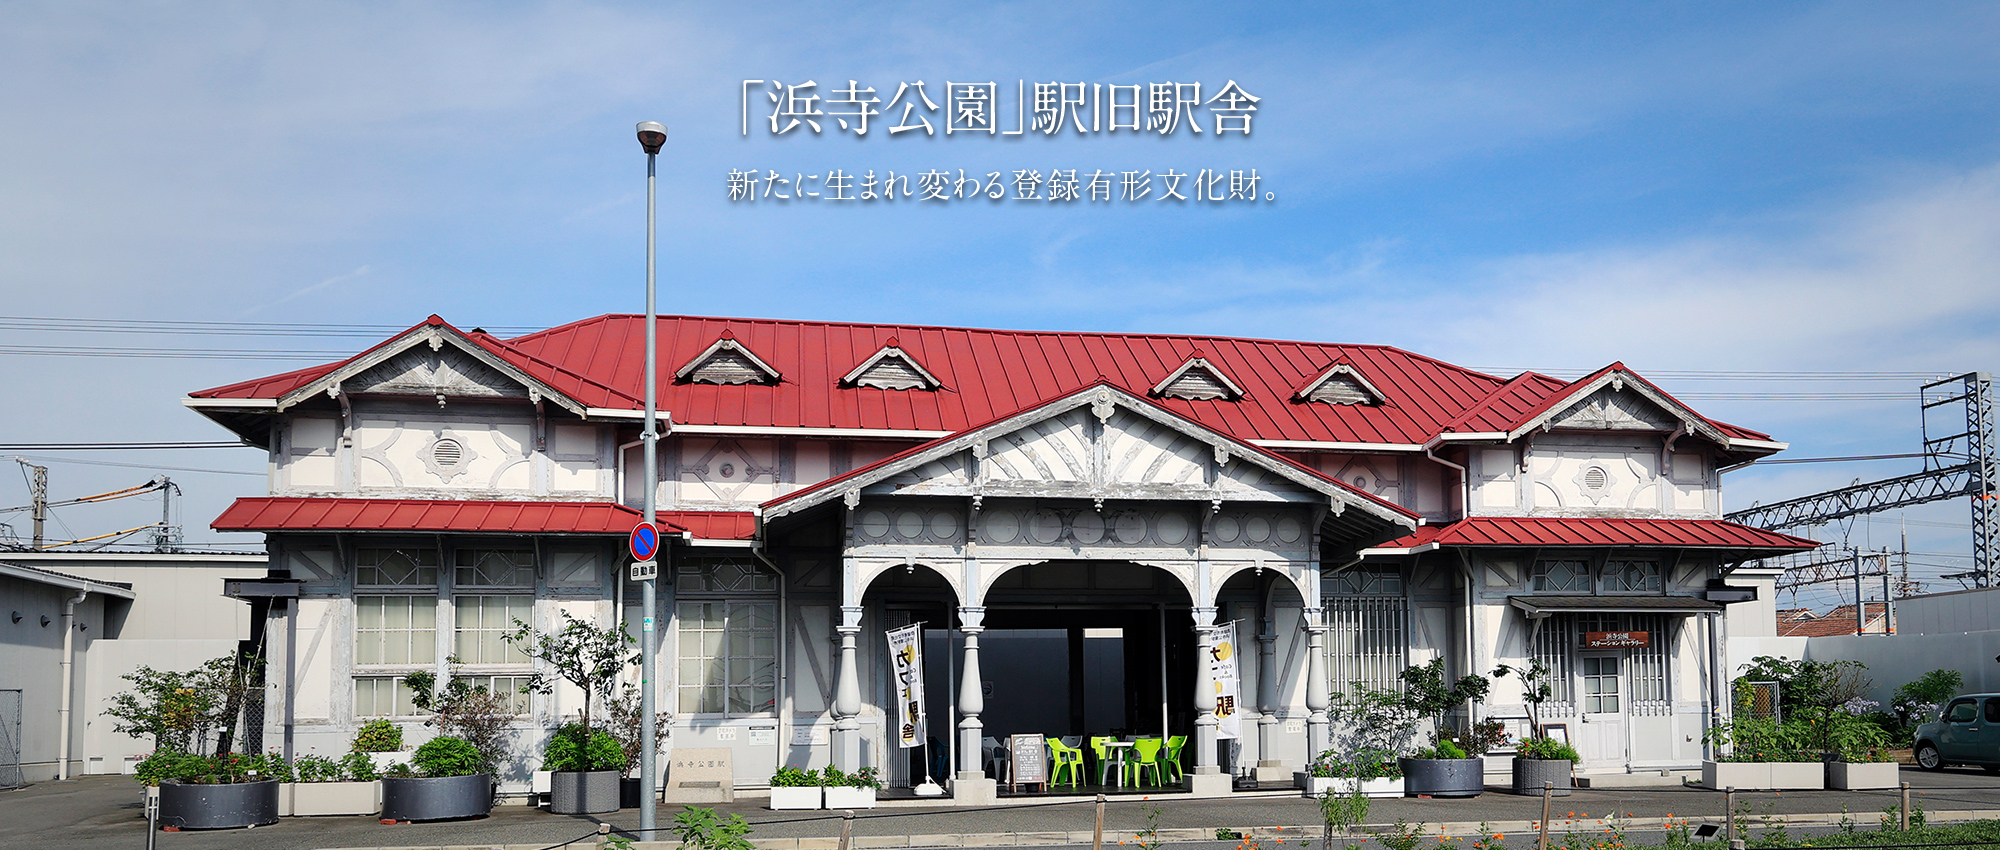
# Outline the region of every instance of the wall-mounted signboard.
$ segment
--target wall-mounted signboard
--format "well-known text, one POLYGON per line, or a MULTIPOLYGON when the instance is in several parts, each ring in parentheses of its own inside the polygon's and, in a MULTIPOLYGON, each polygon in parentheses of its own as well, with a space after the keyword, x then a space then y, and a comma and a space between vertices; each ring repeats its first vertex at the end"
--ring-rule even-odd
POLYGON ((1650 633, 1645 631, 1630 631, 1628 632, 1587 632, 1584 636, 1584 648, 1595 649, 1646 648, 1651 646, 1650 633))

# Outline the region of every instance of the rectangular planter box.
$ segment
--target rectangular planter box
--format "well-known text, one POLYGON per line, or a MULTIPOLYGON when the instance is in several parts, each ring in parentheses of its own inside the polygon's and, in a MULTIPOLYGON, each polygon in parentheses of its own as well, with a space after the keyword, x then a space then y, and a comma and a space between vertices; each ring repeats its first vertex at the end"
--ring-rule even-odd
MULTIPOLYGON (((1312 777, 1304 771, 1294 772, 1294 785, 1300 788, 1304 798, 1318 798, 1330 790, 1337 795, 1346 795, 1353 790, 1356 780, 1342 777, 1312 777)), ((1375 779, 1360 781, 1363 796, 1374 798, 1398 798, 1404 796, 1404 780, 1400 778, 1390 779, 1375 779)))
POLYGON ((824 800, 825 808, 832 810, 861 809, 871 809, 876 807, 876 789, 863 787, 839 786, 824 787, 824 800))
POLYGON ((286 816, 371 815, 380 810, 380 797, 379 782, 365 782, 335 782, 293 783, 282 787, 290 792, 281 794, 281 813, 286 816))
POLYGON ((823 796, 823 788, 816 786, 808 787, 771 787, 770 792, 770 800, 769 807, 774 810, 814 810, 822 808, 823 796))
POLYGON ((1745 790, 1819 790, 1825 787, 1826 767, 1820 762, 1721 762, 1703 761, 1703 785, 1716 790, 1732 787, 1745 790))
POLYGON ((1859 790, 1892 789, 1900 786, 1900 767, 1896 762, 1874 763, 1827 762, 1825 766, 1825 783, 1827 788, 1843 790, 1859 790))

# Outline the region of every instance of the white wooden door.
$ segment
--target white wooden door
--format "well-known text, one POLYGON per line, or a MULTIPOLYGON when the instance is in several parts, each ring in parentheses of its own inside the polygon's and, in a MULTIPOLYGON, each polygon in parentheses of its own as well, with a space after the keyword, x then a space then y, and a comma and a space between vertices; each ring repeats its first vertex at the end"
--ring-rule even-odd
POLYGON ((1616 654, 1582 656, 1580 660, 1582 706, 1580 727, 1577 737, 1577 747, 1583 769, 1624 769, 1627 763, 1626 702, 1621 656, 1616 654))

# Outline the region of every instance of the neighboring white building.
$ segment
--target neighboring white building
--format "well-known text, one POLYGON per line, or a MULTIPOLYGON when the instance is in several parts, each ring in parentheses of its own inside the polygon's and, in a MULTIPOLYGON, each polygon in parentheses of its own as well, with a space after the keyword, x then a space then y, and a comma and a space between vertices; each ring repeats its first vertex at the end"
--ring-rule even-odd
MULTIPOLYGON (((1558 673, 1548 721, 1567 723, 1590 771, 1684 768, 1699 764, 1701 730, 1717 713, 1726 640, 1722 580, 1735 564, 1816 544, 1721 521, 1721 473, 1785 447, 1762 434, 1706 419, 1617 363, 1580 380, 1489 376, 1388 347, 1203 337, 1033 332, 665 316, 660 321, 661 411, 671 421, 655 486, 664 521, 678 537, 662 582, 661 709, 672 714, 671 745, 731 747, 739 785, 762 785, 777 764, 880 765, 897 785, 922 772, 894 748, 883 629, 928 624, 931 737, 957 750, 956 779, 978 786, 981 739, 1013 733, 1190 735, 1187 761, 1197 791, 1228 792, 1228 773, 1287 773, 1333 739, 1335 697, 1357 683, 1390 687, 1404 667, 1444 656, 1452 676, 1540 658, 1558 673), (1243 629, 1242 738, 1221 748, 1205 665, 1211 625, 1233 621, 1243 629)), ((458 661, 503 692, 534 669, 497 637, 515 618, 548 627, 562 610, 603 621, 640 616, 620 551, 645 489, 638 450, 642 326, 637 316, 604 316, 505 341, 432 318, 349 360, 191 394, 185 403, 270 453, 270 496, 239 500, 214 527, 266 534, 275 574, 300 582, 301 599, 272 656, 294 658, 293 733, 301 746, 338 747, 370 716, 414 720, 400 676, 458 661)), ((547 729, 578 707, 575 693, 520 698, 518 780, 547 729)), ((1517 682, 1502 678, 1480 717, 1524 718, 1517 682)))
POLYGON ((5 581, 0 583, 0 650, 0 727, 5 727, 13 690, 22 704, 23 768, 27 782, 54 778, 63 738, 58 734, 62 669, 62 612, 68 600, 82 597, 75 609, 71 679, 72 706, 69 775, 122 772, 154 745, 113 731, 113 720, 100 714, 109 698, 130 686, 121 677, 141 666, 186 671, 206 660, 252 648, 253 628, 249 605, 224 596, 224 578, 262 578, 267 562, 261 553, 5 551, 0 553, 5 581))

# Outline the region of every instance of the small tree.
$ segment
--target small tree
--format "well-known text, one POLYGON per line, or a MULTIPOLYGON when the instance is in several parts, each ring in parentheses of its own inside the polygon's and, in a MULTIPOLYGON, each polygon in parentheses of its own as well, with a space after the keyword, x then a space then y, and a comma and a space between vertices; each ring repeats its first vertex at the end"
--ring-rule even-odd
POLYGON ((135 686, 110 698, 104 713, 118 721, 113 730, 128 735, 153 738, 155 748, 207 756, 212 734, 232 728, 256 665, 239 664, 235 656, 227 655, 208 660, 190 671, 160 671, 145 665, 122 677, 135 686))
POLYGON ((1500 665, 1495 672, 1496 677, 1512 672, 1517 674, 1522 681, 1523 701, 1528 712, 1531 726, 1531 737, 1542 737, 1541 709, 1543 705, 1552 698, 1553 690, 1551 671, 1540 659, 1533 659, 1526 668, 1516 670, 1506 665, 1500 665))
MULTIPOLYGON (((1444 660, 1441 656, 1424 665, 1408 668, 1400 674, 1405 686, 1403 697, 1404 705, 1412 712, 1432 720, 1434 724, 1434 737, 1438 740, 1446 740, 1445 714, 1455 706, 1466 702, 1481 703, 1490 691, 1491 681, 1489 677, 1476 674, 1469 674, 1447 684, 1443 673, 1444 660)), ((1495 676, 1504 675, 1508 669, 1503 667, 1494 671, 1495 676)))
POLYGON ((523 690, 546 694, 552 693, 557 678, 568 682, 583 691, 584 699, 580 718, 587 740, 590 727, 592 697, 600 694, 608 699, 622 671, 640 661, 640 655, 630 648, 637 643, 622 627, 603 628, 562 611, 563 626, 552 633, 538 633, 528 624, 515 620, 516 630, 502 637, 509 643, 519 645, 526 655, 549 666, 551 671, 537 671, 523 690))
MULTIPOLYGON (((607 700, 610 718, 610 733, 619 742, 624 754, 624 773, 629 774, 641 765, 644 751, 643 732, 645 718, 638 689, 627 686, 616 698, 607 700)), ((667 740, 669 733, 669 718, 666 714, 656 713, 652 716, 656 745, 667 740)))

